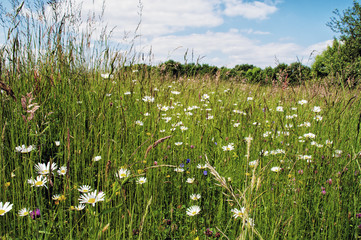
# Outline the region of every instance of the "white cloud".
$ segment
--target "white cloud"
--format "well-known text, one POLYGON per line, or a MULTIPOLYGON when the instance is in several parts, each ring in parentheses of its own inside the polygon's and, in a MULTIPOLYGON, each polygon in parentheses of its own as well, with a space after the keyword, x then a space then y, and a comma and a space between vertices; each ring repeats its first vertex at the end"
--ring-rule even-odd
MULTIPOLYGON (((194 63, 200 57, 202 63, 207 63, 211 65, 232 67, 238 64, 253 64, 260 67, 276 66, 276 59, 280 62, 289 63, 304 59, 308 59, 313 50, 321 52, 326 46, 326 42, 304 47, 294 43, 292 39, 286 39, 270 42, 264 42, 250 38, 251 36, 272 34, 269 32, 256 30, 251 28, 247 29, 239 29, 233 28, 217 32, 214 27, 222 28, 224 14, 228 17, 239 16, 250 19, 265 19, 277 11, 277 1, 267 1, 223 0, 185 0, 181 1, 169 0, 143 0, 140 8, 138 0, 107 0, 105 5, 104 20, 110 28, 117 26, 112 36, 112 40, 118 43, 124 43, 125 32, 134 33, 137 25, 141 19, 140 31, 136 33, 141 35, 141 39, 135 41, 135 52, 142 52, 147 53, 151 48, 153 56, 152 63, 156 64, 171 59, 184 63, 184 55, 188 49, 188 62, 192 61, 192 54, 194 63), (142 6, 141 16, 138 15, 142 6)), ((83 12, 94 11, 99 14, 102 9, 102 0, 94 0, 94 5, 88 2, 83 4, 83 12)))
MULTIPOLYGON (((141 19, 141 34, 147 36, 155 36, 174 33, 175 32, 181 31, 189 27, 214 27, 222 24, 223 20, 219 12, 218 5, 219 0, 184 0, 180 1, 168 0, 143 0, 140 8, 139 2, 134 0, 107 0, 105 6, 105 22, 109 22, 110 26, 115 26, 123 31, 131 32, 135 30, 135 29, 141 19)), ((95 7, 91 4, 83 4, 84 10, 87 11, 92 10, 101 11, 101 4, 99 0, 95 2, 95 7)))
POLYGON ((260 43, 245 37, 242 33, 231 30, 227 32, 213 32, 209 31, 203 34, 194 34, 183 36, 176 36, 174 35, 157 37, 146 43, 148 47, 152 46, 152 49, 155 54, 154 63, 162 62, 171 59, 184 63, 184 55, 188 48, 188 62, 190 62, 190 52, 193 51, 194 57, 194 63, 198 57, 202 59, 201 63, 207 63, 211 65, 233 67, 238 64, 253 64, 263 68, 269 66, 275 67, 279 63, 285 63, 289 64, 293 62, 300 61, 304 64, 310 65, 309 57, 313 50, 320 52, 327 47, 328 41, 304 47, 291 42, 285 43, 274 42, 265 44, 260 43))
POLYGON ((268 4, 264 2, 257 1, 249 2, 245 2, 242 0, 225 0, 225 8, 224 13, 228 16, 241 16, 248 19, 258 19, 262 20, 267 19, 269 15, 274 13, 277 11, 277 7, 273 4, 268 4))
POLYGON ((251 29, 242 29, 241 32, 244 33, 258 35, 268 35, 272 33, 268 32, 262 31, 251 29))
POLYGON ((314 44, 313 44, 305 49, 305 54, 311 54, 309 53, 314 52, 313 55, 322 53, 322 51, 326 49, 328 46, 332 46, 333 42, 333 40, 328 40, 326 41, 321 42, 314 44))

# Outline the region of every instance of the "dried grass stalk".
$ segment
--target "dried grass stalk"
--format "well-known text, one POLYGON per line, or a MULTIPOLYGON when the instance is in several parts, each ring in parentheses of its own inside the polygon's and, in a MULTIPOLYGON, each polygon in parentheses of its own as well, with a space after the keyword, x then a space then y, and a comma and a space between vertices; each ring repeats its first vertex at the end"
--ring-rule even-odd
POLYGON ((164 137, 160 139, 159 139, 147 148, 144 158, 146 158, 150 150, 156 147, 157 145, 161 143, 167 139, 168 139, 173 136, 170 136, 172 135, 164 137))

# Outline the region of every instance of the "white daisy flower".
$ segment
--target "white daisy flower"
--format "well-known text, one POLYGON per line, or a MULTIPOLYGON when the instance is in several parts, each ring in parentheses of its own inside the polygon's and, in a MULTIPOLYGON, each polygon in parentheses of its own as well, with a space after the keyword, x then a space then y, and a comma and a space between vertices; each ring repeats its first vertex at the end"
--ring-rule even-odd
POLYGON ((110 74, 108 73, 104 73, 106 74, 101 74, 101 76, 102 78, 106 79, 110 78, 110 74))
POLYGON ((67 167, 65 166, 61 166, 59 170, 57 171, 59 175, 65 175, 67 172, 67 167))
POLYGON ((83 193, 87 193, 91 191, 91 186, 87 185, 83 185, 79 187, 78 190, 79 191, 83 193))
POLYGON ((321 111, 321 107, 317 106, 313 106, 315 107, 311 110, 316 113, 322 112, 321 111))
POLYGON ((283 112, 284 111, 282 106, 278 106, 277 108, 276 106, 276 111, 279 112, 283 112))
POLYGON ((203 94, 201 98, 204 100, 209 99, 210 98, 208 94, 203 94))
POLYGON ((142 121, 138 120, 134 123, 139 126, 143 126, 144 124, 142 121))
POLYGON ((222 146, 223 151, 230 151, 234 150, 234 148, 233 143, 230 143, 230 144, 226 146, 222 146))
POLYGON ((187 178, 186 182, 190 184, 194 183, 195 179, 196 178, 187 178))
POLYGON ((55 200, 59 200, 61 196, 60 194, 56 194, 52 196, 52 199, 55 200))
POLYGON ((141 99, 145 102, 154 102, 155 99, 153 99, 155 98, 150 96, 146 96, 141 99))
POLYGON ((185 131, 188 130, 188 128, 184 126, 181 126, 180 129, 183 133, 185 131))
POLYGON ((42 175, 38 176, 37 177, 35 180, 33 178, 29 179, 28 178, 28 183, 32 185, 34 188, 34 186, 36 187, 40 187, 44 186, 46 187, 47 180, 46 177, 45 177, 42 175))
POLYGON ((317 115, 313 118, 315 119, 313 120, 320 121, 324 118, 320 115, 317 115))
POLYGON ((4 216, 5 213, 9 212, 12 208, 13 204, 10 204, 10 202, 6 202, 4 205, 3 202, 0 202, 0 216, 4 216))
POLYGON ((189 216, 194 216, 200 213, 201 209, 199 206, 195 205, 193 206, 192 206, 188 208, 187 207, 186 214, 189 216))
POLYGON ((79 204, 79 205, 74 207, 75 210, 80 211, 84 209, 85 207, 85 205, 83 204, 79 204))
POLYGON ((317 136, 316 135, 312 133, 307 133, 303 135, 303 137, 313 139, 317 136))
POLYGON ((308 103, 308 101, 306 100, 301 100, 297 102, 299 103, 297 104, 303 105, 308 103))
POLYGON ((143 184, 147 182, 147 181, 146 177, 141 177, 137 179, 137 184, 143 184))
POLYGON ((197 200, 201 198, 201 195, 199 194, 191 194, 190 196, 191 200, 197 200))
POLYGON ((35 150, 35 146, 33 145, 31 145, 27 147, 24 145, 20 146, 19 146, 15 148, 16 153, 17 152, 24 153, 28 153, 34 150, 35 150))
POLYGON ((312 159, 312 155, 299 155, 298 157, 300 158, 298 159, 310 161, 312 159))
POLYGON ((128 170, 124 168, 120 168, 116 174, 115 172, 115 176, 121 179, 121 178, 125 178, 130 176, 131 172, 128 170))
POLYGON ((204 165, 198 164, 197 167, 199 169, 206 169, 207 167, 207 166, 205 163, 204 165))
POLYGON ((50 166, 50 162, 46 163, 48 164, 43 163, 39 163, 35 165, 35 170, 37 170, 38 174, 45 175, 50 173, 50 168, 53 173, 57 168, 57 167, 56 163, 53 162, 50 166))
POLYGON ((24 209, 19 210, 18 215, 22 217, 27 216, 30 214, 30 210, 26 208, 22 208, 24 209))
POLYGON ((254 161, 249 162, 249 166, 252 168, 256 167, 258 164, 258 160, 254 160, 254 161))
POLYGON ((245 208, 243 207, 239 210, 235 208, 230 211, 233 213, 233 217, 236 219, 238 218, 242 218, 244 214, 245 210, 245 208))
POLYGON ((165 121, 167 124, 170 120, 171 122, 172 117, 165 117, 161 119, 165 120, 165 121))
POLYGON ((178 173, 183 172, 184 172, 184 168, 178 168, 178 167, 173 170, 176 172, 180 172, 178 173))
POLYGON ((169 107, 167 106, 163 106, 159 109, 162 111, 168 111, 169 109, 169 107))
POLYGON ((277 166, 275 167, 273 167, 272 166, 271 171, 276 172, 280 172, 282 168, 281 168, 277 166))
POLYGON ((96 205, 94 204, 100 201, 104 201, 105 193, 103 192, 99 192, 98 194, 96 189, 94 192, 90 193, 83 194, 79 199, 80 203, 85 203, 91 204, 94 206, 96 205))
POLYGON ((94 162, 99 161, 102 159, 101 156, 95 156, 93 159, 94 162))

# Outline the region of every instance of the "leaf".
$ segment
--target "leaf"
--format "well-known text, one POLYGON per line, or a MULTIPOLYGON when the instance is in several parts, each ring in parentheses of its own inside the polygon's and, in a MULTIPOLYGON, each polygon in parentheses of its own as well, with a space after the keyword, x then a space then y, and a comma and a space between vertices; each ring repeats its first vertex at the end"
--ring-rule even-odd
POLYGON ((111 213, 119 209, 122 205, 122 203, 119 204, 115 207, 109 208, 104 210, 100 212, 99 217, 103 215, 111 213))
POLYGON ((118 209, 120 207, 112 207, 114 208, 109 208, 104 210, 100 212, 99 216, 111 213, 118 209))

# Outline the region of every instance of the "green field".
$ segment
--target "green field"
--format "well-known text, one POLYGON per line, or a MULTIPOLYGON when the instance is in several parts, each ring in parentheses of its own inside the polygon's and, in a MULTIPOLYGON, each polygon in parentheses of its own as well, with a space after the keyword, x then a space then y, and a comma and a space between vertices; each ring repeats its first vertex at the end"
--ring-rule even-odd
POLYGON ((358 201, 360 195, 359 136, 361 103, 356 90, 352 91, 313 85, 285 89, 226 82, 208 82, 201 79, 186 79, 174 81, 154 79, 139 81, 142 70, 116 74, 111 78, 84 76, 79 79, 65 77, 51 84, 41 73, 35 78, 21 78, 12 85, 17 101, 3 92, 1 96, 1 201, 13 204, 12 209, 1 217, 1 235, 6 238, 82 239, 86 238, 123 239, 149 238, 154 239, 206 239, 207 228, 222 239, 341 239, 357 238, 361 221, 357 217, 361 210, 358 201), (98 199, 92 196, 79 199, 83 194, 79 190, 82 185, 89 185, 92 191, 104 192, 105 196, 98 199), (29 212, 40 209, 40 216, 19 216, 19 211, 24 208, 29 212), (39 163, 53 163, 55 168, 43 167, 34 168, 39 163), (200 212, 188 213, 190 206, 200 206, 200 212), (84 209, 75 209, 82 200, 86 202, 84 209), (36 181, 38 175, 43 176, 44 186, 36 181), (199 194, 200 198, 195 200, 190 199, 191 194, 199 194), (30 149, 16 148, 23 145, 34 147, 30 149), (59 172, 61 166, 66 167, 66 172, 59 172), (140 184, 140 178, 145 178, 145 183, 140 184))
POLYGON ((21 6, 8 15, 8 39, 0 49, 0 239, 266 239, 359 239, 361 234, 361 206, 359 201, 361 194, 360 140, 361 112, 360 87, 337 79, 337 75, 330 78, 302 81, 302 76, 297 74, 297 84, 290 84, 282 73, 268 84, 252 83, 235 78, 224 79, 211 75, 176 76, 170 72, 160 72, 159 67, 136 63, 137 56, 131 48, 127 53, 117 51, 108 46, 106 34, 98 41, 87 39, 88 33, 76 33, 77 23, 58 16, 55 23, 42 22, 19 15, 21 6))

